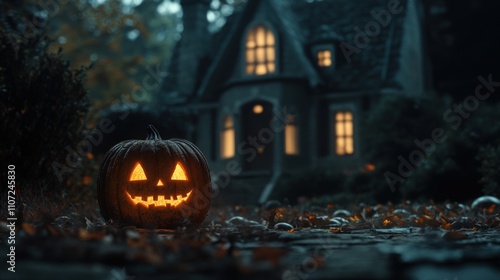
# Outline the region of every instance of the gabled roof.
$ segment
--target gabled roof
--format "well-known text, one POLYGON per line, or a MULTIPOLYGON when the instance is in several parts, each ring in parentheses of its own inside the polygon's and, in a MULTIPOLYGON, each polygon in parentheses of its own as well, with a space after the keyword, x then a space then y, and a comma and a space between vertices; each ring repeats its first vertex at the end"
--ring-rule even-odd
MULTIPOLYGON (((393 78, 398 70, 400 53, 403 35, 403 23, 406 13, 405 8, 401 14, 392 15, 388 26, 380 28, 379 34, 370 38, 370 42, 365 48, 359 48, 362 52, 350 56, 351 62, 346 61, 341 49, 337 48, 340 59, 340 65, 331 76, 330 84, 337 90, 347 91, 360 89, 373 89, 385 87, 398 87, 397 81, 393 78)), ((354 38, 356 34, 355 27, 363 31, 370 22, 377 22, 372 15, 372 11, 387 10, 388 0, 324 0, 311 2, 305 1, 292 1, 292 8, 305 37, 307 42, 312 43, 329 33, 341 38, 339 43, 343 42, 355 47, 354 38)), ((406 0, 400 0, 401 6, 406 7, 406 0)))
POLYGON ((321 83, 321 79, 304 52, 303 46, 304 44, 303 38, 300 30, 296 23, 293 12, 290 8, 289 1, 285 0, 252 0, 247 2, 246 6, 236 22, 229 32, 226 39, 223 43, 213 61, 197 93, 197 97, 206 98, 208 94, 213 94, 222 81, 230 75, 231 66, 234 66, 234 53, 230 50, 240 48, 241 44, 241 36, 244 36, 244 32, 251 21, 255 12, 259 5, 265 5, 268 10, 273 16, 278 26, 274 26, 283 37, 283 41, 287 43, 287 47, 290 47, 295 57, 303 67, 294 71, 297 72, 303 72, 298 74, 308 80, 311 86, 316 86, 321 83))
MULTIPOLYGON (((392 87, 401 87, 395 79, 399 66, 399 59, 403 35, 403 22, 406 13, 406 9, 398 15, 392 15, 388 26, 380 28, 379 34, 370 38, 370 43, 357 54, 350 56, 350 63, 346 62, 341 50, 338 46, 343 42, 355 47, 354 39, 356 26, 365 31, 366 25, 371 22, 376 22, 371 13, 372 10, 377 11, 387 8, 388 0, 248 0, 242 11, 235 12, 228 20, 225 26, 219 32, 212 35, 212 44, 209 51, 211 55, 208 68, 197 92, 197 97, 207 97, 206 94, 214 94, 231 72, 231 68, 234 64, 234 55, 241 45, 241 37, 257 11, 260 5, 267 5, 268 10, 273 14, 275 27, 294 53, 294 56, 301 66, 298 70, 303 72, 303 78, 308 80, 311 87, 315 87, 324 83, 327 91, 351 91, 392 87), (332 75, 321 75, 320 71, 314 65, 315 61, 309 53, 310 47, 319 42, 327 42, 336 40, 339 63, 332 75)), ((169 84, 163 87, 164 92, 176 92, 176 68, 178 47, 175 48, 169 69, 170 76, 164 81, 169 84)), ((406 0, 400 0, 402 6, 406 8, 406 0)))

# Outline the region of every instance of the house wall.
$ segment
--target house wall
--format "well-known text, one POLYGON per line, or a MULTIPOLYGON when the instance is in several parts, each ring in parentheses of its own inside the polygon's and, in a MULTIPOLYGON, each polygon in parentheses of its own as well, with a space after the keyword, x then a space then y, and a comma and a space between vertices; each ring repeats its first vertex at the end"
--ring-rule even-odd
POLYGON ((425 79, 426 56, 424 51, 422 14, 420 1, 410 0, 407 3, 405 20, 403 24, 403 41, 401 47, 400 70, 397 76, 397 79, 403 87, 404 93, 417 96, 424 94, 426 82, 425 79))
POLYGON ((368 93, 364 94, 361 92, 354 97, 344 96, 335 96, 335 94, 327 94, 318 99, 318 109, 316 114, 317 120, 317 132, 316 134, 318 139, 316 165, 339 170, 352 170, 362 166, 362 145, 361 147, 362 132, 360 125, 364 116, 366 96, 374 93, 368 93), (334 113, 338 111, 343 111, 348 110, 353 113, 354 135, 354 154, 350 155, 344 155, 340 156, 335 154, 335 126, 334 113))
POLYGON ((278 80, 270 80, 255 84, 245 84, 229 88, 221 95, 216 110, 207 110, 200 112, 197 130, 197 144, 206 155, 212 169, 216 172, 225 169, 229 162, 235 160, 243 166, 244 161, 248 160, 250 155, 246 150, 251 146, 247 137, 242 130, 242 107, 250 102, 260 101, 272 103, 274 111, 274 117, 273 124, 263 124, 263 129, 270 129, 274 134, 274 139, 269 145, 273 145, 274 150, 273 165, 273 170, 284 169, 291 169, 303 166, 311 161, 311 142, 314 142, 314 137, 310 137, 314 126, 311 122, 310 113, 311 104, 307 86, 301 83, 293 82, 288 83, 278 80), (296 114, 299 131, 299 155, 284 155, 285 143, 283 122, 287 114, 296 114), (221 132, 223 128, 223 120, 226 115, 232 115, 234 123, 236 151, 234 158, 222 159, 220 153, 221 132))
POLYGON ((314 133, 316 120, 310 117, 313 106, 314 95, 306 84, 298 82, 296 83, 287 83, 283 84, 283 97, 281 110, 283 114, 290 114, 295 116, 299 135, 299 153, 296 155, 286 155, 284 152, 284 137, 282 141, 282 166, 284 170, 291 170, 303 167, 309 165, 313 159, 313 150, 316 139, 314 133))

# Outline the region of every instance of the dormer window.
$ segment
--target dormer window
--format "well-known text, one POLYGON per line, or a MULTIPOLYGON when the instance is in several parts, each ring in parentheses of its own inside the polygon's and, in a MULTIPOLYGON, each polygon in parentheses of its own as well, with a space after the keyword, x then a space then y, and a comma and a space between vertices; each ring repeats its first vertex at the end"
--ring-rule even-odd
POLYGON ((337 63, 335 53, 335 45, 332 43, 324 43, 313 46, 311 50, 312 60, 316 65, 324 74, 328 74, 332 73, 337 63))
POLYGON ((328 50, 319 50, 317 53, 317 60, 318 66, 323 67, 328 67, 332 65, 332 55, 331 51, 327 49, 328 50))
POLYGON ((250 75, 263 75, 275 72, 276 68, 275 41, 275 37, 271 30, 261 25, 257 25, 249 30, 246 41, 246 73, 250 75))

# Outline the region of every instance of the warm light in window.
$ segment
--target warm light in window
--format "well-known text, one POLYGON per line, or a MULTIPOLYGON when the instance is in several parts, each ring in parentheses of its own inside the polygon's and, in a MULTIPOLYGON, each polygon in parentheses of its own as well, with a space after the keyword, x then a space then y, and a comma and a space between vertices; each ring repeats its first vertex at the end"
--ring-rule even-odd
POLYGON ((318 65, 321 67, 328 67, 332 65, 332 61, 331 52, 330 50, 320 50, 322 51, 318 51, 317 55, 318 61, 318 65))
POLYGON ((234 156, 235 152, 235 135, 233 119, 232 117, 228 115, 229 116, 225 116, 221 133, 220 152, 221 158, 230 158, 234 156))
POLYGON ((290 155, 298 155, 299 153, 299 143, 298 139, 299 135, 298 132, 298 128, 296 124, 295 117, 292 115, 288 115, 287 118, 287 122, 285 126, 285 154, 290 155))
POLYGON ((262 113, 264 109, 262 105, 258 104, 253 107, 253 112, 256 114, 260 114, 262 113))
POLYGON ((275 61, 276 57, 275 52, 275 40, 274 35, 271 31, 260 25, 253 28, 248 32, 246 46, 246 73, 249 74, 263 75, 269 73, 275 72, 275 61))
POLYGON ((348 111, 343 111, 335 113, 335 150, 337 155, 350 155, 354 153, 353 127, 353 117, 352 112, 348 111))

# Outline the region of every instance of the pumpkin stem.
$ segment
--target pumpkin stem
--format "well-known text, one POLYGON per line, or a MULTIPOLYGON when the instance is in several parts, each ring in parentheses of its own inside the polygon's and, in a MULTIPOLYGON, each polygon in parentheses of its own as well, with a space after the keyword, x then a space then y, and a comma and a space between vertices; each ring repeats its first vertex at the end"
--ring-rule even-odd
POLYGON ((149 125, 148 129, 147 130, 147 136, 146 140, 162 140, 162 139, 159 133, 156 128, 152 125, 149 125))

